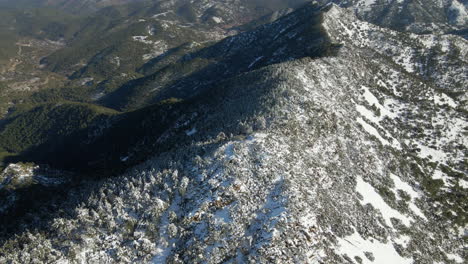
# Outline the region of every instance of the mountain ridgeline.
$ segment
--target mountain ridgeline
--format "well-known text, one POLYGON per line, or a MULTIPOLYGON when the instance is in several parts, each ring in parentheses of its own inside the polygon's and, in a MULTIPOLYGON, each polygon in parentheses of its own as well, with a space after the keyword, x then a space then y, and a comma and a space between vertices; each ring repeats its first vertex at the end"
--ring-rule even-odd
MULTIPOLYGON (((0 147, 4 164, 31 162, 43 166, 73 172, 76 176, 68 176, 60 186, 23 185, 2 190, 2 196, 17 201, 3 209, 5 234, 13 234, 17 226, 11 219, 24 218, 26 222, 31 221, 27 216, 33 210, 38 216, 43 214, 34 209, 37 205, 56 203, 59 197, 68 195, 57 191, 57 196, 43 195, 43 199, 37 199, 37 194, 55 192, 54 188, 71 188, 85 179, 96 179, 118 175, 128 168, 144 162, 149 157, 166 153, 190 144, 198 135, 190 123, 209 118, 213 113, 232 111, 228 127, 241 115, 254 115, 253 101, 262 100, 251 97, 252 103, 240 104, 236 111, 226 109, 223 102, 232 98, 223 87, 231 85, 229 80, 250 71, 289 60, 307 57, 318 58, 337 54, 340 45, 331 42, 322 25, 323 17, 320 7, 309 5, 278 20, 252 31, 229 37, 219 42, 183 56, 176 61, 144 77, 130 82, 117 91, 106 96, 99 100, 100 105, 83 102, 65 101, 59 97, 49 102, 35 99, 38 95, 33 95, 32 103, 18 105, 7 118, 2 121, 0 133, 0 147), (162 86, 157 92, 152 88, 156 84, 162 86), (258 48, 272 43, 269 49, 258 48), (199 67, 201 61, 205 61, 205 67, 199 67), (171 78, 162 74, 172 73, 171 78), (164 84, 161 80, 172 80, 164 84)), ((215 137, 225 125, 218 122, 215 126, 205 132, 215 137), (208 132, 214 128, 217 132, 208 132)), ((246 128, 236 128, 235 133, 243 133, 246 128)), ((152 68, 158 68, 158 63, 152 63, 152 68)), ((253 76, 252 82, 258 77, 253 76)))
MULTIPOLYGON (((206 98, 212 98, 220 82, 248 71, 289 60, 298 59, 305 57, 317 58, 336 54, 340 45, 331 42, 322 25, 322 15, 317 7, 310 5, 280 19, 274 23, 265 25, 253 31, 227 38, 216 44, 185 55, 175 62, 142 78, 132 81, 110 94, 100 99, 100 104, 108 108, 81 103, 62 102, 48 103, 16 111, 16 114, 5 120, 0 135, 0 147, 10 154, 5 160, 6 163, 25 161, 46 164, 58 168, 101 173, 105 171, 119 172, 118 168, 124 168, 141 161, 150 154, 154 154, 171 148, 169 142, 157 140, 164 134, 178 126, 177 121, 193 112, 191 105, 197 105, 206 98), (111 109, 132 110, 129 112, 118 112, 111 109), (123 162, 122 157, 129 157, 123 162)), ((178 129, 189 129, 183 126, 178 129)))
MULTIPOLYGON (((55 36, 27 33, 18 35, 17 50, 2 73, 5 116, 0 122, 0 156, 6 168, 0 176, 0 262, 17 263, 376 263, 465 263, 467 235, 467 130, 468 44, 460 32, 466 29, 466 4, 455 0, 415 1, 345 1, 305 3, 298 1, 199 0, 189 1, 59 1, 37 1, 40 10, 57 10, 75 24, 64 23, 49 32, 64 32, 55 36)), ((43 32, 43 26, 30 32, 43 32)))

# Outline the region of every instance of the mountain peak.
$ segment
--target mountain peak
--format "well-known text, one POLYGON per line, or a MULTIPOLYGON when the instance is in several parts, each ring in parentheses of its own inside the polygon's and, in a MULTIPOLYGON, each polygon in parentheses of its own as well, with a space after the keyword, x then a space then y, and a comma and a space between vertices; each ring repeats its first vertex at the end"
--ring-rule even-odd
MULTIPOLYGON (((0 176, 4 183, 19 182, 21 196, 0 188, 0 199, 20 198, 19 211, 11 204, 8 215, 0 217, 1 229, 0 262, 91 263, 464 263, 467 217, 466 196, 468 185, 466 162, 468 121, 466 111, 467 43, 461 37, 443 34, 417 34, 392 29, 389 19, 399 14, 401 5, 410 13, 404 19, 423 13, 415 1, 349 1, 354 7, 307 4, 269 23, 271 16, 253 22, 242 29, 235 23, 229 29, 230 35, 214 24, 228 26, 213 16, 231 22, 253 10, 239 4, 253 1, 189 1, 178 13, 189 13, 192 19, 182 19, 173 13, 148 12, 152 16, 128 17, 117 22, 115 42, 96 51, 90 60, 78 65, 83 70, 74 92, 91 91, 103 93, 95 104, 54 102, 17 113, 0 126, 0 142, 17 152, 33 153, 42 160, 54 160, 93 170, 93 175, 71 177, 71 182, 47 185, 49 177, 35 177, 33 164, 25 178, 19 169, 0 176), (124 72, 122 68, 130 59, 139 60, 145 47, 158 51, 156 56, 142 62, 144 70, 124 72), (173 38, 192 39, 193 34, 210 34, 219 29, 215 38, 192 45, 169 41, 173 38), (89 70, 94 66, 102 74, 110 64, 118 75, 101 80, 89 70), (361 19, 382 7, 389 13, 381 19, 361 19), (43 204, 35 198, 37 193, 47 193, 43 204), (97 103, 118 108, 121 112, 95 106, 97 103), (117 171, 118 176, 102 177, 103 172, 117 171), (108 87, 119 78, 128 78, 112 88, 108 87), (193 6, 202 7, 191 13, 193 6)), ((423 17, 396 25, 405 26, 427 19, 423 17)), ((176 1, 165 2, 174 10, 176 1)))

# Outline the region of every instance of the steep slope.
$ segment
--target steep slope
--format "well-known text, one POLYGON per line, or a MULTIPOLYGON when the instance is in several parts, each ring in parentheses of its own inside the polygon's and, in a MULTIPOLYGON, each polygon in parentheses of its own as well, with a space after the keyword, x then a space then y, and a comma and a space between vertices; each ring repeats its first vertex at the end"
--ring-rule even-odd
MULTIPOLYGON (((186 107, 186 113, 192 113, 177 121, 188 129, 182 131, 178 125, 166 133, 169 137, 181 139, 176 146, 119 177, 102 181, 98 186, 88 186, 89 198, 77 190, 75 196, 82 204, 72 210, 76 200, 66 200, 62 206, 69 214, 57 214, 46 230, 28 231, 6 241, 1 250, 0 260, 19 262, 41 261, 66 263, 85 260, 89 262, 220 263, 462 263, 467 256, 463 246, 466 239, 466 130, 467 126, 466 105, 466 41, 456 36, 416 35, 388 30, 357 20, 352 11, 330 5, 323 9, 323 25, 331 43, 342 43, 339 52, 331 56, 295 57, 250 69, 247 64, 226 79, 215 79, 211 87, 201 94, 197 102, 186 107), (427 60, 411 60, 413 50, 432 57, 430 71, 420 69, 429 66, 427 60), (457 51, 458 56, 451 56, 451 51, 457 51)), ((313 7, 306 7, 287 17, 308 24, 312 15, 319 15, 313 7)), ((294 31, 287 23, 270 25, 283 35, 294 31)), ((245 38, 234 37, 232 46, 243 48, 245 38)), ((309 38, 307 44, 313 46, 322 43, 321 38, 309 38)))
MULTIPOLYGON (((196 52, 223 38, 271 21, 306 1, 300 0, 278 1, 251 0, 145 1, 101 1, 91 0, 69 1, 65 0, 41 1, 13 1, 3 0, 1 14, 3 18, 0 30, 0 64, 0 90, 2 97, 0 101, 0 116, 8 115, 10 107, 26 99, 41 103, 50 102, 50 98, 91 103, 99 103, 121 109, 137 109, 141 100, 135 97, 150 93, 148 97, 159 98, 151 90, 160 88, 161 84, 148 84, 148 78, 163 83, 169 74, 173 77, 173 72, 181 69, 165 69, 168 65, 181 60, 184 55, 196 52), (129 95, 119 103, 114 98, 129 95), (64 14, 70 11, 79 15, 64 14), (160 70, 159 76, 153 75, 160 70), (106 95, 112 98, 105 99, 106 95)), ((344 7, 353 8, 359 18, 383 26, 403 31, 418 32, 450 32, 466 36, 466 4, 456 0, 445 0, 425 1, 333 1, 344 7)), ((189 65, 177 63, 185 71, 209 62, 200 60, 200 64, 189 65)))
POLYGON ((121 113, 114 110, 87 104, 67 102, 41 105, 26 109, 4 121, 0 130, 0 148, 6 157, 1 157, 0 161, 6 164, 20 162, 32 162, 57 168, 82 172, 86 172, 89 177, 106 176, 119 172, 129 166, 142 161, 150 155, 171 147, 172 138, 160 139, 170 127, 177 123, 177 119, 183 116, 185 112, 183 108, 190 104, 179 100, 166 100, 157 104, 131 112, 121 113))
POLYGON ((172 97, 186 99, 194 96, 212 88, 217 81, 232 77, 240 73, 253 70, 263 66, 306 56, 314 57, 323 56, 333 52, 338 46, 331 43, 321 27, 321 17, 311 5, 297 11, 302 15, 287 15, 275 22, 261 27, 251 32, 242 33, 225 39, 214 45, 189 53, 170 64, 159 60, 145 69, 145 73, 151 73, 144 77, 129 82, 101 99, 101 104, 117 109, 133 109, 139 106, 149 104, 172 97), (304 23, 307 19, 309 23, 304 23))
MULTIPOLYGON (((180 1, 137 1, 122 5, 107 1, 95 12, 83 14, 70 23, 60 24, 56 30, 65 46, 51 54, 43 57, 38 64, 45 71, 68 78, 65 84, 54 89, 41 89, 34 96, 34 101, 48 102, 47 97, 59 97, 66 100, 93 103, 122 86, 133 85, 132 80, 145 76, 190 52, 194 52, 215 42, 246 29, 239 26, 250 21, 255 21, 256 26, 271 21, 267 19, 277 18, 281 9, 297 6, 302 0, 280 1, 191 1, 178 0, 180 1)), ((73 3, 86 5, 93 1, 73 1, 73 3)), ((64 8, 56 5, 52 3, 44 4, 60 10, 64 8)), ((38 27, 44 31, 44 27, 38 27)))
POLYGON ((432 32, 447 32, 455 30, 466 30, 468 25, 467 12, 468 7, 466 1, 458 0, 427 0, 417 1, 397 0, 393 1, 375 0, 365 0, 337 1, 321 0, 318 2, 325 3, 333 2, 345 7, 349 7, 353 9, 359 18, 378 25, 402 31, 408 31, 417 33, 432 32))

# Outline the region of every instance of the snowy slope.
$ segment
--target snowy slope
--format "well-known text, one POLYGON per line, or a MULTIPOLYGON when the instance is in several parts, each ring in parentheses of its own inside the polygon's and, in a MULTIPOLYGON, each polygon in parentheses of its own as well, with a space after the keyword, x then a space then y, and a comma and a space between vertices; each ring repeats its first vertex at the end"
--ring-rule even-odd
MULTIPOLYGON (((193 115, 182 122, 187 129, 173 135, 190 141, 160 155, 116 178, 105 180, 93 189, 90 196, 67 216, 56 217, 47 232, 27 232, 9 241, 9 245, 23 245, 22 250, 1 249, 0 261, 10 259, 18 263, 38 262, 142 263, 461 263, 467 258, 464 242, 466 231, 466 127, 466 41, 456 36, 440 35, 417 36, 378 27, 358 20, 353 11, 330 5, 323 9, 323 26, 332 42, 343 45, 336 56, 312 57, 304 56, 261 67, 252 67, 264 56, 258 53, 234 76, 216 82, 216 89, 200 104, 186 110, 193 115)), ((245 39, 233 37, 231 46, 241 49, 245 39)), ((280 28, 281 20, 272 25, 281 33, 287 34, 287 28, 280 28)), ((292 14, 299 20, 304 10, 292 14)), ((313 47, 318 39, 308 39, 313 47)), ((311 20, 303 19, 305 26, 311 20)))
POLYGON ((332 2, 344 7, 349 7, 356 13, 359 18, 378 25, 392 28, 401 31, 408 31, 417 33, 432 32, 449 32, 455 29, 466 29, 468 20, 466 11, 468 7, 466 1, 458 0, 423 0, 419 1, 399 0, 394 0, 390 1, 384 0, 362 0, 336 1, 318 0, 322 3, 332 2))

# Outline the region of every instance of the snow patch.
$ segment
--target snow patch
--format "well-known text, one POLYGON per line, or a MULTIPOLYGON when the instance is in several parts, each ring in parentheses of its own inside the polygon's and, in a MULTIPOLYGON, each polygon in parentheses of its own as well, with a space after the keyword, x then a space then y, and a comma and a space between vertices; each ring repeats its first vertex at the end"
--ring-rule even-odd
POLYGON ((212 17, 212 19, 215 23, 219 23, 218 24, 223 22, 223 19, 222 19, 218 17, 212 17))
POLYGON ((221 210, 219 210, 214 214, 214 218, 215 224, 221 224, 228 223, 232 222, 232 220, 230 216, 230 209, 226 207, 221 210))
POLYGON ((453 18, 453 22, 457 25, 463 25, 467 23, 468 21, 468 15, 465 6, 457 0, 453 0, 449 9, 453 14, 454 12, 455 17, 453 18))
POLYGON ((393 181, 395 185, 395 188, 398 189, 402 190, 412 197, 413 198, 419 198, 420 196, 420 194, 415 191, 414 190, 412 186, 411 186, 407 183, 402 181, 399 177, 392 173, 390 173, 390 177, 393 181))
POLYGON ((453 108, 457 108, 458 106, 458 104, 451 98, 447 95, 443 93, 439 94, 434 94, 434 102, 436 105, 440 105, 440 106, 444 105, 448 105, 453 108))
POLYGON ((154 41, 148 40, 147 41, 148 36, 132 36, 132 39, 135 41, 147 44, 152 44, 153 42, 154 41))
POLYGON ((411 237, 406 235, 401 235, 397 238, 393 239, 394 242, 401 245, 406 248, 409 244, 411 240, 411 237))
POLYGON ((176 196, 172 202, 169 208, 166 210, 161 218, 161 222, 159 226, 159 238, 158 245, 156 249, 156 253, 152 260, 152 263, 157 264, 161 263, 165 263, 167 259, 170 255, 172 251, 175 246, 175 239, 170 237, 170 228, 171 224, 170 217, 170 213, 179 211, 179 205, 181 201, 180 196, 176 196))
POLYGON ((452 260, 458 263, 465 263, 463 258, 456 254, 446 254, 448 259, 452 260))
POLYGON ((391 145, 389 141, 383 138, 379 133, 376 128, 375 128, 369 124, 360 117, 358 118, 357 119, 358 123, 363 127, 365 131, 374 136, 384 145, 391 145))
POLYGON ((417 143, 417 147, 420 149, 419 156, 423 158, 427 158, 435 162, 438 162, 445 163, 447 154, 443 151, 438 149, 431 148, 421 144, 422 143, 417 143))
POLYGON ((392 226, 390 219, 395 218, 401 220, 407 227, 410 223, 410 218, 406 217, 396 210, 387 205, 383 199, 374 189, 371 185, 365 182, 362 178, 358 177, 357 182, 356 190, 363 196, 362 204, 370 204, 376 209, 380 211, 388 226, 392 226))
POLYGON ((371 7, 375 5, 376 4, 376 0, 362 0, 356 5, 362 7, 363 7, 364 10, 371 10, 371 7))
POLYGON ((192 136, 196 134, 197 133, 197 129, 195 127, 190 130, 188 130, 185 132, 187 136, 192 136))
POLYGON ((382 105, 372 92, 370 92, 369 88, 364 86, 361 87, 364 89, 364 93, 363 95, 365 99, 371 106, 374 105, 380 110, 381 115, 380 120, 384 119, 382 118, 386 116, 387 116, 390 118, 395 118, 399 115, 390 111, 384 106, 382 105))
POLYGON ((257 58, 248 66, 249 69, 253 67, 257 62, 263 58, 263 56, 261 56, 257 58))
POLYGON ((157 18, 161 16, 164 16, 171 12, 172 11, 167 11, 169 12, 164 12, 153 15, 152 18, 157 18))
POLYGON ((394 264, 396 263, 401 264, 412 263, 414 262, 410 259, 405 258, 399 255, 391 243, 382 243, 375 240, 371 241, 364 239, 361 235, 355 232, 353 234, 344 238, 338 238, 339 251, 338 252, 343 255, 346 255, 351 258, 358 256, 362 259, 364 264, 378 263, 379 264, 394 264), (368 252, 372 253, 375 259, 374 261, 369 260, 366 256, 364 252, 368 252))
POLYGON ((420 194, 415 191, 414 190, 408 183, 404 182, 397 176, 391 173, 390 172, 390 177, 393 181, 396 189, 402 190, 406 193, 412 198, 409 202, 409 209, 413 211, 416 215, 422 218, 427 221, 427 219, 423 212, 414 204, 414 199, 419 198, 420 194))
POLYGON ((158 56, 165 53, 167 51, 168 47, 168 46, 165 42, 161 40, 157 40, 153 41, 154 40, 148 40, 148 36, 132 36, 133 40, 139 42, 149 45, 152 45, 150 53, 142 55, 142 59, 145 61, 149 60, 158 56))
POLYGON ((90 77, 85 78, 81 79, 80 85, 82 86, 87 85, 93 84, 92 83, 94 80, 94 78, 90 77))

